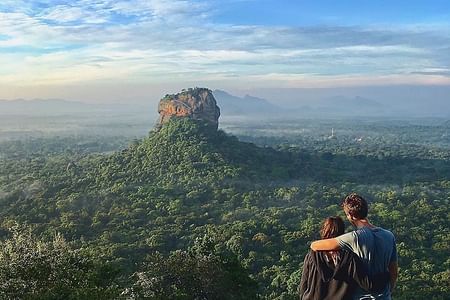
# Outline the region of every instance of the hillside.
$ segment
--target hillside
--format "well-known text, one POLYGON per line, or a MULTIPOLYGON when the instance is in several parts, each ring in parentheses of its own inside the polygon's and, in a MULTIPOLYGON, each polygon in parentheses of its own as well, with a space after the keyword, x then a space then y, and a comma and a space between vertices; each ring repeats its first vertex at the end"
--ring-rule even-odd
MULTIPOLYGON (((399 245, 401 273, 397 299, 419 299, 431 295, 443 300, 447 292, 448 268, 445 264, 448 227, 446 216, 448 203, 441 199, 447 199, 450 170, 446 164, 435 162, 436 173, 419 171, 430 167, 430 161, 400 158, 378 158, 306 151, 294 148, 281 151, 242 142, 200 120, 180 118, 171 120, 156 132, 151 132, 147 138, 133 143, 122 151, 107 155, 74 156, 69 153, 47 156, 0 161, 0 211, 2 234, 7 245, 16 245, 9 233, 14 222, 30 225, 35 233, 60 260, 48 263, 54 272, 62 265, 70 271, 75 267, 71 262, 82 265, 81 271, 87 281, 71 281, 53 289, 62 289, 70 295, 93 295, 95 290, 99 298, 119 298, 119 293, 157 299, 201 298, 205 293, 211 296, 228 294, 230 299, 275 298, 295 299, 302 261, 310 241, 316 237, 321 220, 326 216, 340 214, 338 202, 348 191, 358 191, 372 199, 372 222, 395 231, 399 245), (49 240, 58 231, 68 242, 69 246, 54 246, 49 240), (429 287, 417 293, 416 284, 429 287)), ((23 273, 9 276, 9 261, 0 260, 0 280, 10 283, 14 292, 14 280, 32 271, 24 267, 23 273)), ((43 282, 36 280, 44 289, 51 283, 43 282)), ((44 268, 36 262, 30 268, 44 268)), ((37 243, 28 245, 30 249, 38 248, 37 243)), ((9 246, 9 251, 24 251, 9 246)))

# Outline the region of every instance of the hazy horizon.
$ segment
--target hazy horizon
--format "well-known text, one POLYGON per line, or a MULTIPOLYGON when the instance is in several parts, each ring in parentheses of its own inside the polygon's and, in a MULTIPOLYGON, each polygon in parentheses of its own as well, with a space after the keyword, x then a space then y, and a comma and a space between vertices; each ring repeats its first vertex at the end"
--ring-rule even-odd
MULTIPOLYGON (((421 118, 425 117, 450 118, 450 86, 431 87, 427 86, 390 86, 389 87, 311 88, 276 89, 271 88, 240 91, 236 93, 219 89, 213 91, 217 102, 222 111, 222 117, 266 115, 272 118, 315 117, 380 117, 421 118)), ((7 101, 0 99, 0 114, 33 115, 52 115, 88 113, 106 113, 111 115, 148 114, 150 118, 158 118, 157 109, 159 100, 164 94, 160 94, 114 102, 108 101, 97 101, 97 102, 59 98, 11 99, 7 101)))

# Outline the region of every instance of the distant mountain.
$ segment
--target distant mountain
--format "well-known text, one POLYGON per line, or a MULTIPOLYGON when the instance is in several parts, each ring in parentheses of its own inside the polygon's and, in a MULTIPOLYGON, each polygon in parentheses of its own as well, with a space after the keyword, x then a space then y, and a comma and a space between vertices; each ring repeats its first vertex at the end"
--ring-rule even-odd
POLYGON ((248 95, 241 97, 235 96, 221 90, 216 90, 213 92, 218 104, 221 108, 222 115, 270 115, 271 117, 302 116, 324 116, 328 117, 341 116, 379 116, 389 113, 389 106, 368 98, 357 96, 352 97, 346 96, 334 96, 311 100, 302 101, 296 105, 292 102, 289 108, 277 106, 265 99, 248 95))
POLYGON ((374 100, 367 98, 359 96, 352 97, 340 96, 331 97, 318 100, 316 104, 316 108, 323 112, 332 113, 340 115, 376 115, 385 114, 387 110, 386 106, 374 100))
POLYGON ((262 115, 276 112, 280 112, 283 110, 281 108, 262 98, 255 97, 248 95, 241 97, 235 96, 228 93, 222 90, 214 90, 213 94, 221 110, 221 115, 255 115, 262 114, 262 115))
POLYGON ((31 100, 17 99, 15 100, 0 100, 0 114, 58 114, 72 112, 84 112, 89 111, 89 105, 79 102, 67 101, 59 99, 37 99, 31 100))
POLYGON ((58 99, 40 99, 26 100, 22 99, 8 100, 0 100, 0 115, 55 115, 78 114, 109 112, 138 112, 143 110, 143 107, 134 105, 114 104, 90 104, 81 102, 58 99))
POLYGON ((285 114, 294 114, 298 116, 329 117, 347 117, 351 116, 355 117, 362 116, 374 116, 389 115, 390 111, 389 106, 368 98, 357 96, 352 97, 342 96, 332 96, 330 97, 299 101, 298 105, 291 104, 291 109, 285 114))
POLYGON ((355 113, 367 116, 378 116, 409 118, 411 117, 416 118, 431 117, 450 118, 450 85, 385 85, 379 86, 340 87, 330 88, 279 88, 255 89, 251 90, 251 94, 270 100, 283 108, 288 108, 289 112, 295 108, 300 116, 308 116, 313 115, 319 117, 323 115, 320 111, 321 109, 327 111, 327 116, 334 114, 338 116, 350 116, 355 113), (340 108, 349 108, 351 111, 344 111, 340 108), (373 101, 382 105, 377 108, 377 104, 373 105, 373 101), (335 107, 337 102, 340 107, 335 107))
POLYGON ((379 109, 383 107, 384 106, 380 103, 374 100, 360 96, 350 97, 340 95, 338 96, 334 96, 317 101, 321 104, 335 106, 361 106, 361 105, 365 107, 379 109))

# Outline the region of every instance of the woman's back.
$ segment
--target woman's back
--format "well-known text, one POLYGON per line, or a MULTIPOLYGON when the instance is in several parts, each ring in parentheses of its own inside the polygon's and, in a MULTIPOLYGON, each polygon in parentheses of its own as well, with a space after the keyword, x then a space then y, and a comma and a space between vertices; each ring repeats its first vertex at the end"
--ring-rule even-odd
POLYGON ((332 254, 325 252, 316 252, 310 251, 305 257, 301 282, 299 288, 300 299, 307 300, 320 299, 324 300, 331 299, 351 299, 351 296, 357 285, 355 281, 347 276, 342 276, 344 272, 341 269, 344 262, 347 266, 352 257, 352 253, 345 251, 339 251, 332 254), (342 277, 337 279, 333 278, 334 276, 342 277))

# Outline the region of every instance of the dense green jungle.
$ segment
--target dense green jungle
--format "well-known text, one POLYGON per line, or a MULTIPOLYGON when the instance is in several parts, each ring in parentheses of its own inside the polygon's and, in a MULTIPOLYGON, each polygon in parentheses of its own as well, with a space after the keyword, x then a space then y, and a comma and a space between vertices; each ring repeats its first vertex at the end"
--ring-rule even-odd
POLYGON ((448 299, 450 292, 450 150, 450 122, 443 120, 369 120, 365 119, 256 121, 232 120, 223 123, 218 131, 198 121, 178 118, 146 136, 129 134, 103 135, 92 132, 0 139, 0 299, 298 299, 297 291, 304 257, 311 241, 319 237, 318 231, 323 218, 333 215, 344 216, 339 205, 346 194, 357 191, 370 201, 369 218, 372 223, 390 230, 396 235, 400 270, 399 279, 393 299, 448 299))

